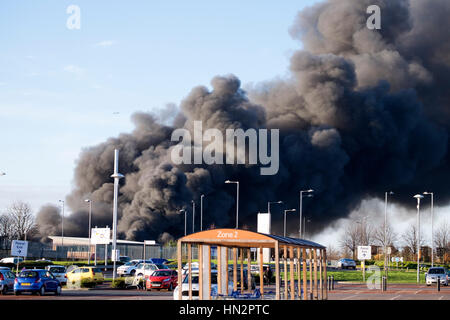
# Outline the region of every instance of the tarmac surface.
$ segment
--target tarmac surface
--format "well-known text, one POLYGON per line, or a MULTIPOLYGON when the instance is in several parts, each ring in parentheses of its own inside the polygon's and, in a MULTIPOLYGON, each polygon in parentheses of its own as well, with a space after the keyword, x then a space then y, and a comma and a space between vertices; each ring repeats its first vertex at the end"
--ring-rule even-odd
MULTIPOLYGON (((450 300, 450 287, 442 286, 439 292, 436 286, 427 286, 423 284, 390 284, 385 293, 378 289, 369 289, 366 284, 341 283, 335 284, 335 289, 328 292, 328 299, 331 300, 450 300)), ((173 300, 173 292, 165 290, 149 291, 133 289, 120 290, 116 289, 111 289, 107 283, 94 289, 63 289, 61 296, 56 296, 52 293, 48 293, 44 296, 34 295, 27 293, 17 296, 11 292, 4 296, 0 295, 0 300, 173 300)), ((268 290, 276 290, 270 286, 268 290)))

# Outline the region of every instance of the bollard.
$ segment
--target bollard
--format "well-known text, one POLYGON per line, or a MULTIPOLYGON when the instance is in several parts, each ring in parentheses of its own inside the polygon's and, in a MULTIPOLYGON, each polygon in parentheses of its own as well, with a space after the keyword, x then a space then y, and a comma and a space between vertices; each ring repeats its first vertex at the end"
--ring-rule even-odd
POLYGON ((331 290, 334 290, 334 276, 331 276, 331 290))
POLYGON ((385 291, 383 292, 387 291, 387 278, 388 277, 384 276, 382 278, 382 291, 385 291))
POLYGON ((440 278, 438 275, 437 282, 437 290, 440 291, 440 278))

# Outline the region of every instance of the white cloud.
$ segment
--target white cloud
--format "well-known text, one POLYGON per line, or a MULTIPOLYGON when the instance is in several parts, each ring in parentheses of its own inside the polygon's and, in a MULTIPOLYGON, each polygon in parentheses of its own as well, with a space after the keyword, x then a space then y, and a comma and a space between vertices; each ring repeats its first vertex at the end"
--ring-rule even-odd
POLYGON ((84 71, 83 69, 75 65, 68 65, 63 68, 64 71, 78 75, 81 75, 84 71))
POLYGON ((112 40, 103 40, 103 41, 96 43, 95 46, 106 47, 108 47, 116 44, 116 41, 112 40))

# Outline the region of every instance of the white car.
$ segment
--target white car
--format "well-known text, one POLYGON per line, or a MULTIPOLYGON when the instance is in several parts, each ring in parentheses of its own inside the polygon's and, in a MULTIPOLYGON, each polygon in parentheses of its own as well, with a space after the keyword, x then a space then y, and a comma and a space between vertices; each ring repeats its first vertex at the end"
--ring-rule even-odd
MULTIPOLYGON (((183 276, 187 274, 189 270, 189 264, 186 263, 183 267, 182 272, 182 274, 183 276)), ((199 263, 197 262, 191 262, 191 270, 197 270, 198 272, 199 267, 199 263)), ((217 270, 217 265, 211 262, 211 270, 217 270)))
MULTIPOLYGON (((179 291, 181 287, 182 293, 182 300, 189 300, 189 278, 187 274, 182 281, 182 286, 178 285, 173 292, 173 299, 178 300, 179 291)), ((192 271, 192 300, 199 300, 199 292, 198 269, 192 271)), ((211 295, 216 295, 218 290, 217 279, 217 270, 211 270, 211 295)), ((233 282, 229 280, 228 285, 228 291, 229 293, 233 292, 233 282)))
POLYGON ((166 269, 164 268, 152 263, 139 263, 136 267, 135 275, 138 277, 143 277, 145 278, 149 276, 156 270, 161 269, 166 269))
POLYGON ((341 269, 356 269, 356 263, 355 261, 351 259, 343 258, 344 259, 340 259, 337 264, 337 267, 341 269))
POLYGON ((51 273, 62 285, 66 285, 67 284, 66 269, 64 266, 52 265, 50 265, 45 267, 45 269, 51 273))
POLYGON ((24 261, 24 259, 20 257, 7 257, 9 258, 4 258, 0 260, 1 263, 11 263, 16 264, 24 261))
POLYGON ((439 278, 441 284, 445 286, 448 286, 449 282, 449 280, 446 269, 442 267, 431 267, 433 268, 429 268, 429 269, 425 276, 426 276, 426 285, 429 286, 433 284, 437 284, 438 278, 439 278))
MULTIPOLYGON (((144 262, 144 260, 132 260, 117 268, 117 274, 120 276, 134 276, 136 272, 137 267, 139 264, 144 262)), ((146 260, 146 263, 150 263, 151 262, 146 260)))

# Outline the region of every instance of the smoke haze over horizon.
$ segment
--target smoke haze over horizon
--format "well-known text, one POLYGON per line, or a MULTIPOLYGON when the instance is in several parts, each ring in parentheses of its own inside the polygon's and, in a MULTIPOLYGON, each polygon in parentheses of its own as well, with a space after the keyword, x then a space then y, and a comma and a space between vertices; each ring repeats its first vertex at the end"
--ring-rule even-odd
MULTIPOLYGON (((199 203, 201 194, 205 194, 203 226, 231 227, 235 225, 235 187, 223 183, 227 179, 240 181, 239 225, 256 229, 256 213, 266 211, 268 201, 284 200, 284 207, 273 207, 272 228, 276 234, 282 230, 282 209, 298 208, 299 190, 315 189, 314 199, 304 200, 304 211, 314 217, 311 227, 313 232, 320 232, 340 219, 345 218, 366 199, 383 197, 385 191, 392 190, 398 195, 392 199, 398 206, 412 208, 415 204, 411 196, 419 191, 432 190, 438 193, 441 204, 450 202, 450 191, 445 186, 450 177, 448 138, 450 126, 450 92, 447 87, 450 79, 450 48, 448 41, 450 2, 443 0, 427 3, 417 0, 329 0, 304 9, 298 15, 289 33, 304 45, 290 57, 290 77, 251 85, 245 91, 236 75, 217 76, 211 82, 211 88, 196 86, 178 106, 170 105, 158 114, 136 112, 132 117, 135 127, 134 131, 110 138, 101 144, 83 149, 78 160, 74 176, 74 190, 65 200, 73 214, 65 217, 64 230, 66 236, 87 235, 87 209, 84 199, 91 198, 94 204, 94 226, 112 225, 113 182, 110 176, 113 170, 113 150, 120 149, 119 171, 125 175, 120 187, 118 232, 122 238, 141 240, 150 239, 167 240, 181 236, 184 231, 184 217, 178 213, 182 207, 190 211, 192 198, 197 202, 195 230, 199 230, 199 203), (204 129, 280 129, 280 170, 276 176, 261 176, 258 165, 174 165, 170 158, 172 147, 171 134, 177 127, 192 130, 194 121, 202 121, 204 129), (382 30, 373 31, 366 28, 366 7, 378 4, 382 11, 382 30)), ((59 233, 61 218, 59 208, 49 205, 41 208, 36 218, 42 237, 59 233)), ((298 232, 298 224, 288 225, 288 233, 298 232)))

